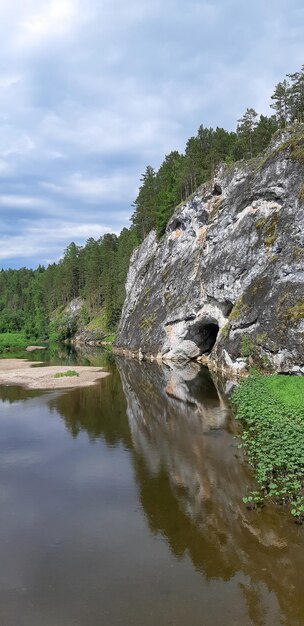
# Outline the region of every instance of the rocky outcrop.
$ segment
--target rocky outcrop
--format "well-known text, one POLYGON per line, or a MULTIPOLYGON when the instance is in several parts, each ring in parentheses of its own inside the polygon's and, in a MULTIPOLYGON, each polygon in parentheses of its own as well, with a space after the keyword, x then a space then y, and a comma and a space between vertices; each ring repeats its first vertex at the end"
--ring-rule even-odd
POLYGON ((151 232, 138 249, 133 253, 126 285, 126 298, 116 342, 117 346, 145 356, 153 355, 166 360, 187 360, 209 355, 209 361, 241 370, 254 360, 268 369, 285 372, 289 371, 304 372, 303 320, 304 298, 304 131, 302 126, 298 126, 297 132, 283 134, 273 142, 266 154, 253 160, 219 168, 212 183, 202 186, 190 200, 178 208, 169 222, 163 239, 158 242, 155 233, 151 232))

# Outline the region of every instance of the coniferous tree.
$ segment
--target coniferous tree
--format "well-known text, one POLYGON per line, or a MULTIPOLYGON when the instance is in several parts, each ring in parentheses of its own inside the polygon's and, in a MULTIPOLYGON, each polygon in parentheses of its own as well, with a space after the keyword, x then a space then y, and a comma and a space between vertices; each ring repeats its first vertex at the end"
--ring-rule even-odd
POLYGON ((275 111, 277 121, 280 128, 285 128, 289 120, 290 114, 289 108, 290 100, 290 89, 288 81, 286 79, 283 81, 278 83, 275 88, 274 92, 271 98, 273 100, 273 104, 270 105, 275 111))
POLYGON ((289 90, 289 96, 290 118, 292 120, 300 123, 304 121, 304 64, 300 71, 289 75, 288 76, 291 82, 289 90))
POLYGON ((244 147, 244 156, 249 156, 247 157, 252 158, 253 154, 253 140, 254 132, 256 128, 257 124, 257 118, 258 114, 256 112, 253 108, 247 108, 242 118, 238 120, 237 133, 239 139, 244 147))
POLYGON ((142 186, 140 186, 138 195, 133 205, 135 209, 135 211, 131 219, 134 227, 135 227, 141 239, 145 238, 148 233, 155 227, 156 223, 157 199, 157 187, 155 171, 151 166, 147 166, 146 170, 141 179, 142 186))

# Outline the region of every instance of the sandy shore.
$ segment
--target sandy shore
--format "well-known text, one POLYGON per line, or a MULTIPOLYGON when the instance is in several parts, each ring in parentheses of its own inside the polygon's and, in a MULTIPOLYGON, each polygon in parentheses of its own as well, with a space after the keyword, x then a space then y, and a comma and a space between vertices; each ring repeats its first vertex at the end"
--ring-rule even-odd
POLYGON ((30 362, 20 359, 4 359, 0 361, 0 384, 25 386, 30 389, 61 389, 90 386, 100 379, 109 375, 98 367, 84 366, 47 366, 41 367, 42 363, 34 362, 30 362), (77 372, 79 376, 54 378, 54 374, 66 372, 68 370, 72 370, 77 372))

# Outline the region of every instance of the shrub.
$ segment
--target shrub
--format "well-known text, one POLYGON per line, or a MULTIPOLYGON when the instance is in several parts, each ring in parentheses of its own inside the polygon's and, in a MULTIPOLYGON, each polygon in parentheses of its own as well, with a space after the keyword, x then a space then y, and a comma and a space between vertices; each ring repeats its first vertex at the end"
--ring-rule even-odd
POLYGON ((68 370, 64 372, 59 372, 55 374, 54 373, 54 378, 71 377, 77 377, 80 375, 74 370, 68 370))

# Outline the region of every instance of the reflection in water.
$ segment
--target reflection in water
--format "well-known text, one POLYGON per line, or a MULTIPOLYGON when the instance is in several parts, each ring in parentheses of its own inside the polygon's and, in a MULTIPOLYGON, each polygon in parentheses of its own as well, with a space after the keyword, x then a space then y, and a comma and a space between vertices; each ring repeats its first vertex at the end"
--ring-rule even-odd
POLYGON ((0 424, 3 434, 0 461, 0 497, 6 505, 0 520, 0 558, 5 567, 0 574, 0 622, 8 626, 93 625, 197 626, 304 625, 304 605, 301 577, 304 562, 302 529, 298 529, 281 510, 266 508, 259 513, 248 513, 241 500, 252 480, 233 437, 236 428, 226 398, 215 386, 207 370, 195 364, 184 367, 168 367, 117 359, 117 369, 112 359, 96 350, 67 358, 107 366, 112 375, 90 388, 40 394, 13 388, 0 388, 0 424), (21 594, 29 593, 28 606, 21 594), (14 582, 7 588, 10 576, 14 582))
POLYGON ((102 384, 98 384, 89 388, 84 387, 68 391, 52 398, 49 403, 51 410, 55 411, 64 418, 67 430, 73 437, 77 437, 81 432, 86 432, 91 441, 102 439, 110 446, 114 446, 121 442, 127 448, 131 447, 130 433, 126 416, 126 402, 122 389, 119 375, 115 366, 108 365, 107 369, 111 375, 102 380, 102 384))
POLYGON ((8 386, 0 385, 0 402, 6 402, 12 404, 19 401, 24 401, 30 398, 38 397, 44 394, 43 392, 38 390, 27 390, 26 388, 18 386, 8 386))
POLYGON ((241 572, 245 575, 240 587, 248 607, 248 616, 254 624, 281 623, 275 597, 289 624, 304 623, 304 604, 301 583, 298 578, 300 565, 304 566, 304 553, 299 557, 297 542, 298 532, 292 524, 286 523, 286 517, 276 511, 248 514, 240 501, 251 480, 237 453, 237 448, 229 432, 233 428, 227 403, 217 391, 207 371, 194 364, 180 368, 173 366, 166 368, 118 360, 118 365, 128 405, 127 411, 136 455, 136 469, 142 505, 152 532, 162 532, 177 558, 188 552, 195 567, 203 572, 207 579, 217 578, 227 580, 241 572))

